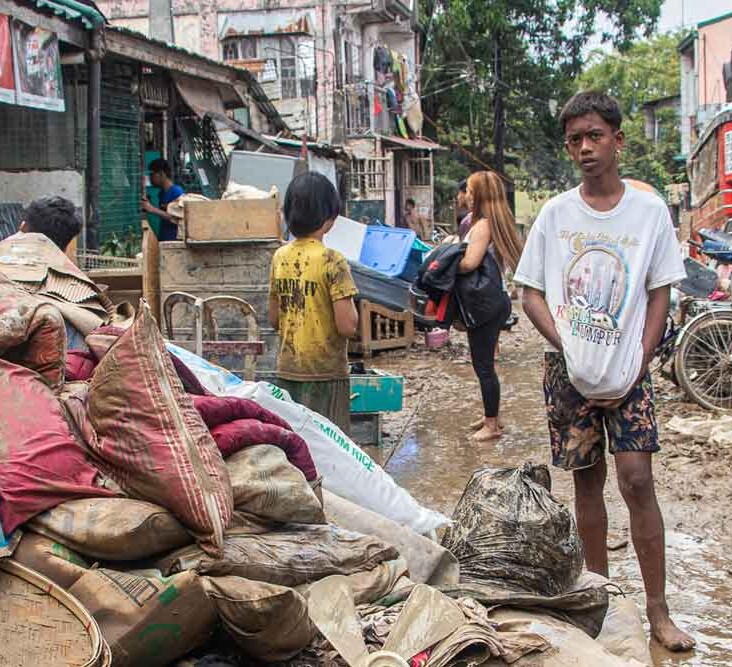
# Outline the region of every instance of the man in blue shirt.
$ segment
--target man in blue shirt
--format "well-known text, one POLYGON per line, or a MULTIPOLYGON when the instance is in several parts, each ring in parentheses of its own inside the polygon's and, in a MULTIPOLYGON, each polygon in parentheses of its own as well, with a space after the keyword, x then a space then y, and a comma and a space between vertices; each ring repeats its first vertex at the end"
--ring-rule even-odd
POLYGON ((156 159, 149 164, 150 183, 161 190, 157 208, 151 204, 147 198, 143 197, 142 206, 144 211, 158 216, 161 222, 158 240, 163 241, 176 240, 178 228, 176 219, 167 212, 168 205, 181 197, 185 192, 182 187, 172 181, 172 173, 169 163, 163 159, 156 159))

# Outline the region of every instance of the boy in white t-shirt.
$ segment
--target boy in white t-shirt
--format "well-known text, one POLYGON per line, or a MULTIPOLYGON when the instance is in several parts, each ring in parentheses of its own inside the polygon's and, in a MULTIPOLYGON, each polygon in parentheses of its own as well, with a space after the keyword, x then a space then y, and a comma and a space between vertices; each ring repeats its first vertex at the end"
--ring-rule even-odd
POLYGON ((581 185, 552 199, 543 208, 531 230, 514 279, 524 285, 524 311, 549 344, 545 357, 545 394, 554 465, 574 472, 576 514, 588 570, 608 576, 607 515, 603 494, 606 478, 605 431, 615 460, 619 486, 630 513, 631 531, 645 585, 648 617, 654 637, 669 650, 681 651, 693 648, 694 640, 671 621, 665 595, 664 525, 654 490, 651 457, 659 448, 648 365, 663 334, 669 307, 670 285, 686 277, 683 263, 666 204, 655 194, 634 189, 619 179, 618 160, 624 142, 619 105, 612 97, 594 91, 575 94, 560 114, 566 149, 583 174, 581 185))

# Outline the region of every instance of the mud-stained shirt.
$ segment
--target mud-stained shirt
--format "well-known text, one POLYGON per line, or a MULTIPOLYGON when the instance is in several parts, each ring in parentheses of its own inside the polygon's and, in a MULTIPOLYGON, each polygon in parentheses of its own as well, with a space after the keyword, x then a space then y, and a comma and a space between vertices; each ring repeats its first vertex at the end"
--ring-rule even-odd
POLYGON ((279 299, 279 333, 281 338, 278 371, 280 377, 292 380, 328 380, 348 377, 347 340, 337 332, 333 306, 335 301, 353 297, 357 292, 347 261, 341 253, 327 248, 317 239, 297 239, 276 252, 272 260, 270 286, 270 295, 279 299))

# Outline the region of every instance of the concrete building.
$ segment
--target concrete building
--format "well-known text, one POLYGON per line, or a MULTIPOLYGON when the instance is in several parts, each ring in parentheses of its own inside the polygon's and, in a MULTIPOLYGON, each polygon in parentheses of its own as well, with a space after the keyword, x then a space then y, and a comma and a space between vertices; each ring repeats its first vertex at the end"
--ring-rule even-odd
POLYGON ((680 43, 679 48, 681 59, 681 154, 687 157, 698 140, 706 125, 722 108, 725 104, 732 102, 730 83, 730 72, 732 68, 732 12, 724 15, 699 23, 691 34, 680 43))
MULTIPOLYGON (((423 121, 419 93, 420 56, 417 29, 416 0, 318 0, 201 0, 172 0, 170 21, 173 41, 180 46, 249 70, 253 74, 288 126, 297 136, 304 134, 324 144, 345 147, 349 157, 348 168, 341 174, 340 187, 350 216, 400 225, 406 200, 414 199, 421 216, 433 221, 433 153, 439 146, 421 138, 423 121)), ((97 4, 111 23, 150 34, 150 0, 101 0, 97 4)))

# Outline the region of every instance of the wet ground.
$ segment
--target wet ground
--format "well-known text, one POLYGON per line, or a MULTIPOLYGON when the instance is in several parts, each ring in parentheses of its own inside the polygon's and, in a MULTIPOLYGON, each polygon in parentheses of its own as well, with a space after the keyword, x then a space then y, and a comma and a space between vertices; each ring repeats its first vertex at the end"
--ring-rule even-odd
MULTIPOLYGON (((385 438, 381 448, 368 448, 387 470, 421 502, 450 515, 473 471, 484 466, 513 467, 526 460, 550 463, 541 385, 542 343, 522 318, 520 325, 502 337, 498 360, 502 387, 502 413, 507 426, 504 437, 495 443, 476 445, 468 440, 469 426, 481 413, 478 385, 471 368, 464 336, 452 332, 451 347, 436 351, 427 350, 421 342, 408 352, 394 352, 374 358, 369 365, 405 376, 405 403, 403 412, 384 417, 385 438)), ((732 535, 732 451, 674 435, 662 428, 671 416, 701 412, 685 402, 672 384, 658 381, 657 404, 663 451, 654 458, 657 491, 667 526, 668 597, 674 618, 697 638, 699 646, 694 653, 674 657, 655 645, 651 646, 656 665, 720 667, 732 664, 732 535)), ((612 466, 606 494, 610 519, 609 546, 618 548, 611 552, 611 577, 644 608, 642 584, 633 548, 629 541, 627 512, 619 494, 612 466)), ((554 495, 561 501, 572 505, 571 475, 553 470, 554 495)))

